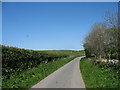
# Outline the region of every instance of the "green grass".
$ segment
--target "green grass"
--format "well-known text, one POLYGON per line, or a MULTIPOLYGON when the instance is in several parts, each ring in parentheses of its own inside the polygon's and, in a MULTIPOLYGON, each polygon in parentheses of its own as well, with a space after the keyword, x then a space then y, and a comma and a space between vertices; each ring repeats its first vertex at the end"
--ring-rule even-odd
POLYGON ((2 47, 2 88, 29 88, 33 86, 33 85, 37 83, 41 80, 43 79, 50 74, 65 64, 72 60, 73 60, 73 58, 84 55, 84 51, 80 51, 64 50, 55 50, 39 51, 23 49, 14 47, 12 47, 0 46, 0 48, 2 47))
MULTIPOLYGON (((57 59, 68 57, 69 57, 69 53, 65 53, 64 51, 64 53, 60 52, 59 54, 59 52, 43 51, 38 51, 23 49, 19 48, 11 47, 2 46, 2 76, 7 77, 5 78, 9 78, 11 75, 18 74, 19 74, 19 72, 26 70, 30 68, 32 68, 38 66, 40 64, 47 62, 53 61, 57 59)), ((1 57, 1 53, 0 55, 1 57)))
POLYGON ((55 61, 42 64, 37 67, 35 67, 33 68, 20 73, 19 75, 11 76, 9 80, 5 79, 4 81, 3 79, 3 88, 30 88, 35 84, 39 82, 39 81, 43 79, 50 74, 62 66, 74 59, 76 56, 71 56, 71 57, 59 59, 55 61))
POLYGON ((91 62, 89 59, 85 58, 83 58, 80 62, 80 67, 83 79, 85 83, 86 88, 118 88, 118 82, 119 84, 118 75, 118 71, 116 71, 111 68, 107 68, 99 67, 99 65, 95 65, 92 63, 91 62))

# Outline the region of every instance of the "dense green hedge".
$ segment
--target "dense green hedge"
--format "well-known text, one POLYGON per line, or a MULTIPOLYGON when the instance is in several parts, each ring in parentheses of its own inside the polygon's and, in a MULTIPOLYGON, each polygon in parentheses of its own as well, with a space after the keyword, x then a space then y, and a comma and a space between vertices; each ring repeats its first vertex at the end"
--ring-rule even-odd
MULTIPOLYGON (((2 83, 2 87, 3 89, 6 88, 18 88, 16 89, 21 88, 23 90, 25 89, 22 88, 31 88, 31 87, 39 82, 49 75, 55 71, 59 68, 66 64, 75 58, 77 56, 71 56, 73 57, 68 57, 55 60, 57 61, 52 62, 44 63, 35 67, 32 68, 19 73, 18 75, 11 76, 10 79, 4 79, 2 83)), ((27 89, 24 90, 28 90, 29 89, 27 89)))
POLYGON ((0 46, 1 49, 2 47, 2 75, 3 73, 2 80, 2 88, 26 88, 30 87, 46 77, 47 76, 62 66, 67 63, 74 59, 75 57, 84 55, 84 51, 80 51, 64 50, 57 50, 39 51, 29 50, 23 49, 12 47, 0 46))
POLYGON ((59 58, 67 57, 69 55, 65 54, 61 54, 51 53, 39 51, 28 50, 11 47, 1 46, 0 47, 2 47, 2 73, 3 77, 8 78, 12 75, 17 74, 20 72, 25 70, 28 69, 35 67, 43 63, 46 63, 50 61, 53 61, 59 58))

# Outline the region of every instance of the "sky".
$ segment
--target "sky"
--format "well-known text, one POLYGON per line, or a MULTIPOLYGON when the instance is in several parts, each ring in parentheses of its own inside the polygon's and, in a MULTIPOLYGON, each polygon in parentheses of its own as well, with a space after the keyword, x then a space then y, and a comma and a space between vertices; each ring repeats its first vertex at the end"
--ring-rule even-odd
POLYGON ((11 46, 21 48, 37 50, 82 50, 84 49, 82 45, 83 45, 84 39, 88 34, 90 31, 92 25, 97 22, 102 22, 104 21, 103 16, 104 16, 106 11, 114 12, 117 8, 118 3, 114 2, 15 2, 6 2, 2 3, 2 44, 7 46, 11 46))

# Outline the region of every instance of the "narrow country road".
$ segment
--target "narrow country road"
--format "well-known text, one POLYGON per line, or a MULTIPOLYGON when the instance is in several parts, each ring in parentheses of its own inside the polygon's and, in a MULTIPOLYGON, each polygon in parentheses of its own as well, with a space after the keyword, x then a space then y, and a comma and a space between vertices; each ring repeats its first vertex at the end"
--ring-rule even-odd
POLYGON ((79 63, 80 59, 84 56, 80 57, 78 57, 73 60, 56 71, 51 74, 47 77, 32 87, 33 88, 85 88, 85 86, 80 72, 79 63))

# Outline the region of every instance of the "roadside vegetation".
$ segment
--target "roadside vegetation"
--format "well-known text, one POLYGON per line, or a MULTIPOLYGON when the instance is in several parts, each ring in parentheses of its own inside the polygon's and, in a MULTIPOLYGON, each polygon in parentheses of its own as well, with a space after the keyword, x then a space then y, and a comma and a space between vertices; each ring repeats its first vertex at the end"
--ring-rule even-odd
POLYGON ((87 58, 88 57, 93 57, 101 59, 110 59, 108 60, 115 59, 120 60, 120 29, 119 24, 120 22, 118 22, 118 13, 112 13, 114 14, 108 13, 107 12, 104 18, 105 18, 105 21, 100 23, 96 23, 92 26, 91 31, 85 39, 84 46, 87 58))
POLYGON ((87 89, 88 88, 118 88, 120 87, 119 83, 120 79, 120 28, 119 26, 120 22, 118 22, 118 17, 119 19, 118 13, 111 13, 107 12, 104 18, 105 20, 105 21, 100 23, 96 23, 92 26, 91 31, 86 37, 85 39, 84 46, 85 50, 86 58, 82 59, 80 64, 80 68, 82 72, 82 75, 87 89))
POLYGON ((119 76, 118 76, 120 68, 119 70, 118 68, 120 67, 120 63, 119 63, 115 65, 102 62, 98 63, 96 63, 94 58, 90 59, 86 58, 83 58, 80 62, 80 66, 82 74, 83 79, 85 83, 86 88, 119 88, 119 76))
POLYGON ((35 84, 39 82, 39 81, 43 79, 50 74, 59 68, 72 60, 76 57, 84 55, 84 51, 80 51, 64 50, 56 50, 40 51, 28 50, 12 47, 1 46, 2 48, 2 88, 30 88, 35 84))

